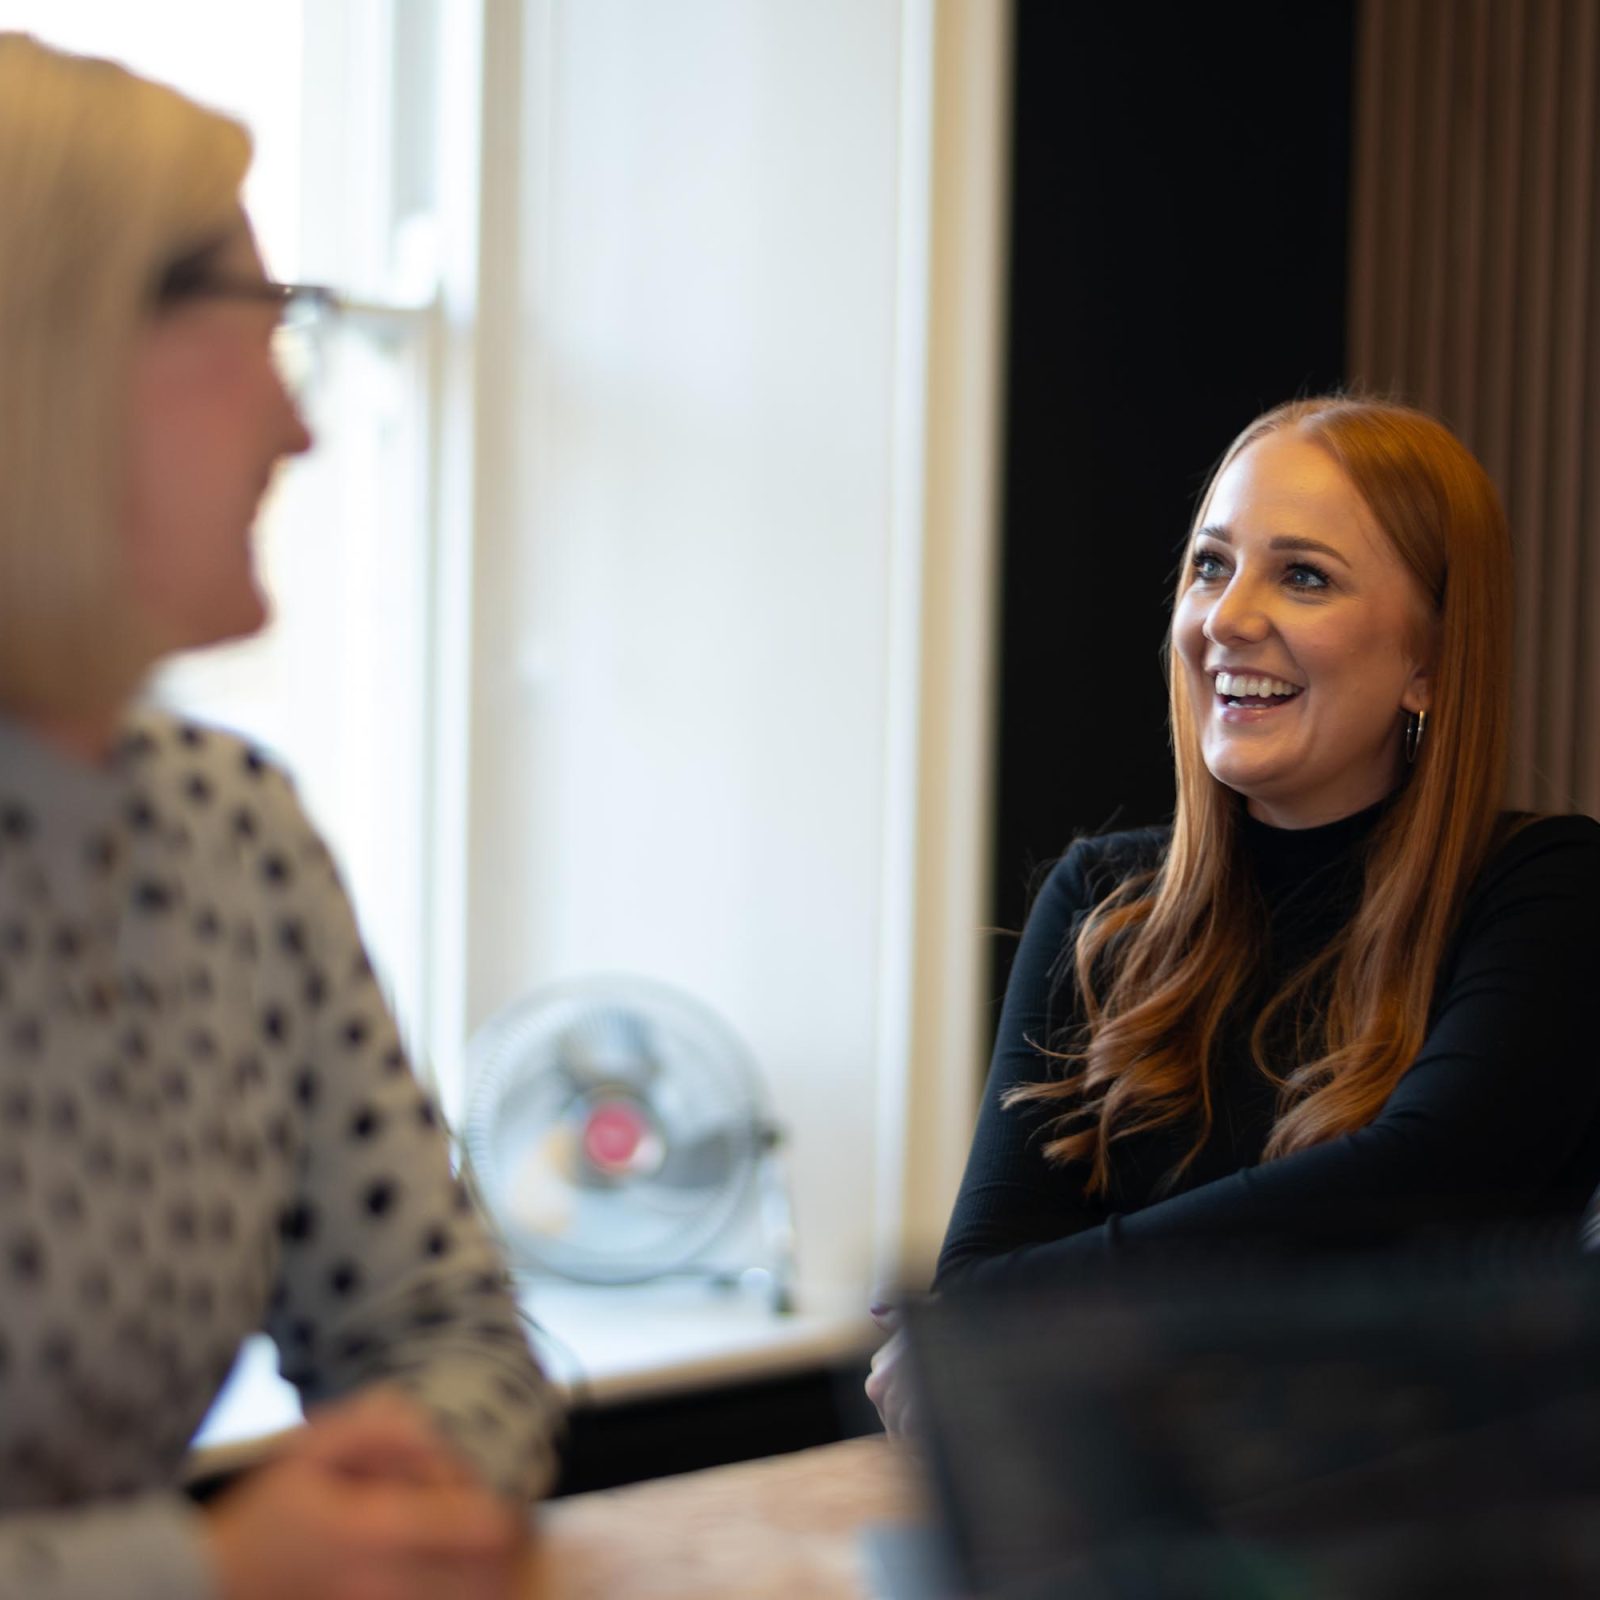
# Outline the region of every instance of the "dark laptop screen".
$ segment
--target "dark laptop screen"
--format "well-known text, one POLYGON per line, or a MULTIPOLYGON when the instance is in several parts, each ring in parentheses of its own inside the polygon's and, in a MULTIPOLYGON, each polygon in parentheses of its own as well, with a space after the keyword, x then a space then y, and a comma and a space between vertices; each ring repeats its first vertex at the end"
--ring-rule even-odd
POLYGON ((1600 1593, 1600 1265, 1568 1248, 1520 1248, 1499 1246, 1294 1268, 1232 1261, 1167 1267, 1051 1296, 948 1299, 912 1310, 911 1357, 927 1427, 925 1449, 954 1565, 976 1595, 1312 1597, 1600 1593))

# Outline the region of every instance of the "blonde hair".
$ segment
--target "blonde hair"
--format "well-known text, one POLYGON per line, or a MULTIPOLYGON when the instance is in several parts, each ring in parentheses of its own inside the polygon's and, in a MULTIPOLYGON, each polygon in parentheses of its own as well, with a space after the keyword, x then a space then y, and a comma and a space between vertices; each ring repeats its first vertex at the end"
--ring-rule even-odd
MULTIPOLYGON (((1349 924, 1308 967, 1293 975, 1255 1021, 1250 1043, 1257 1064, 1269 1072, 1264 1042, 1279 1019, 1292 1019, 1299 1058, 1279 1083, 1279 1111, 1265 1151, 1269 1159, 1353 1130, 1371 1122, 1422 1045, 1437 975, 1468 890, 1496 841, 1503 793, 1509 717, 1512 563, 1508 532, 1497 493, 1480 464, 1441 423, 1409 407, 1372 399, 1329 395, 1282 405, 1249 425, 1224 453, 1201 499, 1194 526, 1201 527, 1216 480, 1243 451, 1269 433, 1291 430, 1327 451, 1345 472, 1413 575, 1433 612, 1435 654, 1427 731, 1415 764, 1368 845, 1361 901, 1349 924)), ((1211 1067, 1225 1020, 1255 974, 1262 910, 1240 851, 1241 800, 1206 770, 1180 661, 1168 638, 1169 698, 1178 797, 1170 848, 1159 870, 1123 885, 1084 921, 1073 953, 1084 1021, 1080 1037, 1057 1055, 1065 1076, 1015 1091, 1013 1100, 1065 1101, 1068 1108, 1045 1150, 1053 1161, 1088 1161, 1090 1191, 1106 1191, 1111 1143, 1136 1131, 1192 1119, 1197 1136, 1174 1179, 1203 1147, 1213 1122, 1211 1067)), ((1177 594, 1193 580, 1185 561, 1177 594)))
POLYGON ((120 540, 132 349, 165 267, 223 237, 235 223, 251 145, 243 127, 112 63, 57 52, 20 33, 0 33, 0 417, 0 703, 12 711, 61 713, 103 709, 126 699, 153 660, 155 644, 126 600, 125 559, 120 540))

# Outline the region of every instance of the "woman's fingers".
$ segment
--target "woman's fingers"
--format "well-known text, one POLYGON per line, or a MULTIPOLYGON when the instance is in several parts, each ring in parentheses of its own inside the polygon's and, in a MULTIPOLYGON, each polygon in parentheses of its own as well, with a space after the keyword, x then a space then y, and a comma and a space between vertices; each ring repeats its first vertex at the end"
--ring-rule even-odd
POLYGON ((520 1520, 510 1507, 482 1489, 449 1485, 421 1485, 368 1481, 348 1486, 346 1502, 346 1530, 353 1542, 377 1553, 400 1552, 426 1560, 485 1560, 512 1555, 520 1543, 520 1520))
POLYGON ((440 1433, 426 1413, 405 1396, 393 1390, 375 1389, 315 1411, 306 1424, 285 1446, 285 1453, 355 1477, 374 1477, 421 1484, 468 1484, 475 1481, 469 1467, 440 1433))
POLYGON ((877 1410, 889 1435, 902 1435, 913 1431, 913 1406, 904 1360, 906 1341, 904 1332, 897 1332, 874 1354, 865 1387, 867 1396, 877 1410))
POLYGON ((520 1511, 474 1485, 413 1483, 379 1476, 353 1476, 308 1455, 287 1454, 262 1469, 207 1512, 212 1548, 223 1600, 352 1600, 409 1600, 413 1596, 450 1596, 452 1600, 513 1600, 526 1532, 520 1511))

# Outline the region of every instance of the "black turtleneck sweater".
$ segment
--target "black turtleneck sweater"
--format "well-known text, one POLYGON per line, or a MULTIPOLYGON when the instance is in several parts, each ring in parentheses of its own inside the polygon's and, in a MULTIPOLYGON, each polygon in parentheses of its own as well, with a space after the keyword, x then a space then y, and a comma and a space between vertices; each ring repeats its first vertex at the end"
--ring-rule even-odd
MULTIPOLYGON (((1165 1181, 1194 1140, 1191 1125, 1127 1136, 1113 1145, 1111 1195, 1085 1197, 1085 1167, 1047 1163, 1041 1148, 1061 1103, 1002 1107, 1006 1090, 1050 1076, 1037 1045, 1070 1035, 1077 1016, 1071 945, 1086 913, 1127 876, 1158 864, 1170 834, 1157 828, 1080 840, 1055 867, 1034 905, 1013 967, 975 1137, 938 1267, 938 1287, 1058 1282, 1131 1251, 1236 1241, 1282 1246, 1364 1241, 1417 1223, 1578 1214, 1600 1181, 1600 1045, 1594 1019, 1594 990, 1600 983, 1600 824, 1580 816, 1529 822, 1493 857, 1475 882, 1441 972, 1425 1044, 1377 1117, 1359 1130, 1273 1161, 1261 1161, 1276 1111, 1275 1090, 1252 1060, 1248 1040, 1256 1006, 1239 1007, 1213 1062, 1216 1116, 1204 1148, 1178 1181, 1165 1181)), ((1320 828, 1287 832, 1245 818, 1242 843, 1266 909, 1262 969, 1251 991, 1260 1001, 1339 933, 1358 903, 1365 849, 1383 806, 1320 828)))

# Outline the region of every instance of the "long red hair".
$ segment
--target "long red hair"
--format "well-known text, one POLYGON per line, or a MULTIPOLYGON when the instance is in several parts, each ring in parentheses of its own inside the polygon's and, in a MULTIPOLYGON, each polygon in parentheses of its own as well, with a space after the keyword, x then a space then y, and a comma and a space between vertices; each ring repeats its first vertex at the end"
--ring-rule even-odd
MULTIPOLYGON (((1289 429, 1326 450, 1346 473, 1432 605, 1435 655, 1426 735, 1414 766, 1368 846, 1363 893, 1354 917, 1324 952, 1272 997, 1255 1023, 1250 1046, 1265 1071, 1264 1038, 1287 1018, 1301 1047, 1298 1062, 1280 1076, 1279 1112, 1264 1153, 1276 1157, 1361 1127, 1373 1119, 1423 1043, 1436 978, 1466 894, 1495 842, 1502 802, 1509 713, 1512 559, 1500 498, 1479 463, 1442 423, 1406 406, 1369 399, 1330 395, 1281 405, 1250 424, 1226 450, 1202 495, 1194 526, 1201 526, 1216 479, 1245 449, 1269 433, 1289 429)), ((1202 1148, 1213 1126, 1212 1064, 1225 1017, 1255 973, 1262 913, 1239 848, 1240 797, 1213 778, 1204 764, 1182 668, 1168 638, 1169 701, 1178 796, 1170 847, 1159 870, 1123 885, 1087 917, 1076 939, 1073 965, 1084 1019, 1076 1037, 1050 1053, 1065 1068, 1057 1078, 1014 1091, 1011 1099, 1062 1103, 1062 1117, 1044 1151, 1053 1161, 1089 1163, 1089 1192, 1106 1192, 1112 1143, 1140 1130, 1188 1121, 1196 1135, 1174 1178, 1202 1148)), ((1176 586, 1180 597, 1193 576, 1186 560, 1176 586)))

